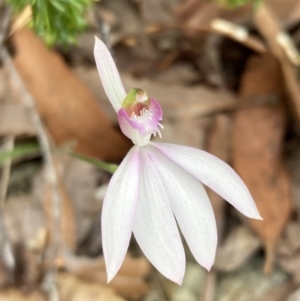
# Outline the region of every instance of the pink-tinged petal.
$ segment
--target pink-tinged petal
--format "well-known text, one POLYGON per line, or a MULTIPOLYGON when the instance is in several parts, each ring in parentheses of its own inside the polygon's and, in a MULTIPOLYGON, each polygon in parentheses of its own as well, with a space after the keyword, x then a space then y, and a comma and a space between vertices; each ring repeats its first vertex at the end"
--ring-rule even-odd
POLYGON ((162 120, 163 116, 163 112, 161 107, 159 103, 153 98, 150 99, 149 111, 153 116, 154 119, 159 121, 162 120))
POLYGON ((230 203, 243 214, 251 218, 257 219, 261 219, 261 217, 250 193, 243 181, 230 166, 218 158, 204 151, 190 147, 161 143, 150 143, 155 147, 172 160, 204 184, 213 190, 230 203))
POLYGON ((134 227, 134 235, 143 252, 160 273, 176 283, 181 284, 185 270, 185 256, 183 247, 175 219, 172 212, 163 184, 160 179, 158 174, 157 167, 152 160, 147 151, 147 146, 141 149, 141 162, 143 162, 141 169, 140 187, 139 198, 136 214, 136 219, 134 227))
POLYGON ((120 109, 123 101, 126 95, 126 93, 120 78, 120 76, 113 59, 109 51, 104 43, 99 39, 95 36, 94 58, 95 57, 97 67, 103 87, 107 96, 109 99, 116 112, 120 109))
POLYGON ((138 198, 140 166, 139 152, 139 148, 134 146, 129 152, 120 165, 114 174, 109 183, 104 200, 102 211, 102 233, 103 249, 107 272, 108 282, 113 278, 119 269, 123 261, 127 251, 133 227, 138 198))
POLYGON ((127 111, 124 109, 120 109, 118 112, 118 117, 119 115, 126 119, 129 124, 130 124, 132 128, 138 130, 142 136, 145 136, 158 133, 159 127, 159 122, 162 118, 162 110, 160 106, 156 100, 152 99, 151 98, 150 103, 148 110, 147 109, 145 113, 140 116, 129 116, 127 111))
POLYGON ((151 135, 143 136, 140 134, 139 130, 134 128, 130 123, 129 120, 128 115, 125 109, 120 109, 117 114, 118 121, 121 129, 122 133, 130 139, 131 139, 134 144, 136 145, 143 146, 150 143, 150 139, 151 135))
POLYGON ((213 263, 214 263, 217 244, 217 231, 215 218, 210 201, 204 188, 200 182, 163 154, 153 147, 149 146, 148 150, 151 154, 152 161, 157 167, 159 171, 159 176, 162 181, 172 208, 180 228, 192 253, 199 264, 210 270, 213 263))

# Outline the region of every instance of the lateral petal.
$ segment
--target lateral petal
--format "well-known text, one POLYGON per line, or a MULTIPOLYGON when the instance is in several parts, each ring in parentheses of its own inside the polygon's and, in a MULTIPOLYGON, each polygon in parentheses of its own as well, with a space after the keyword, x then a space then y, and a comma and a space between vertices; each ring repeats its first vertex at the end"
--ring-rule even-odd
POLYGON ((96 37, 95 38, 94 55, 97 67, 103 87, 107 96, 109 99, 116 112, 120 109, 123 101, 126 95, 126 93, 120 78, 120 76, 114 61, 109 51, 104 43, 96 37))
POLYGON ((132 128, 133 129, 137 130, 142 136, 152 135, 157 133, 159 129, 159 121, 162 120, 162 110, 160 106, 156 100, 152 98, 150 101, 149 109, 149 113, 143 115, 138 118, 134 118, 129 115, 127 111, 123 108, 118 111, 118 120, 120 117, 125 118, 132 128))
MULTIPOLYGON (((209 271, 215 258, 217 243, 217 233, 215 217, 209 198, 203 186, 198 180, 152 146, 151 155, 153 162, 159 169, 159 176, 162 181, 170 203, 180 228, 192 253, 197 261, 209 271)), ((150 152, 151 146, 148 147, 150 152)))
POLYGON ((139 148, 134 146, 129 152, 120 165, 110 180, 104 200, 102 211, 102 235, 104 258, 105 258, 108 282, 115 276, 121 265, 126 254, 130 240, 133 227, 138 198, 139 184, 139 171, 140 165, 139 152, 139 148))
POLYGON ((230 166, 218 158, 204 151, 189 147, 171 144, 161 143, 155 143, 151 142, 152 145, 159 150, 174 162, 176 163, 189 173, 191 174, 197 179, 220 195, 242 213, 250 218, 261 219, 261 217, 250 193, 248 189, 242 180, 230 166))
POLYGON ((160 179, 158 174, 157 167, 153 162, 146 145, 146 147, 141 148, 141 161, 143 164, 141 167, 140 188, 139 197, 134 228, 134 235, 143 252, 160 273, 176 283, 181 284, 185 270, 185 256, 183 247, 175 219, 172 212, 163 184, 160 179))
POLYGON ((134 128, 129 122, 129 119, 127 113, 124 109, 120 109, 117 114, 118 121, 121 129, 122 133, 130 139, 131 139, 134 144, 136 145, 143 146, 147 144, 149 144, 151 135, 142 136, 139 131, 139 130, 134 128))

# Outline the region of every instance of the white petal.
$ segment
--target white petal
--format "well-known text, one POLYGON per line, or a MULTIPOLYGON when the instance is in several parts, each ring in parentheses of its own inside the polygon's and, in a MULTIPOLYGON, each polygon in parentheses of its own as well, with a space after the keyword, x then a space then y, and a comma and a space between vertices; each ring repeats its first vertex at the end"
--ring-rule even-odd
POLYGON ((126 93, 120 78, 120 76, 113 59, 109 51, 104 43, 99 39, 95 36, 94 58, 95 57, 97 67, 101 80, 103 86, 107 96, 109 99, 116 112, 120 109, 123 101, 126 95, 126 93))
POLYGON ((133 147, 124 159, 114 174, 109 183, 103 205, 102 212, 102 233, 103 249, 108 278, 108 282, 113 278, 119 269, 122 263, 127 251, 133 227, 137 203, 139 187, 139 147, 133 147))
POLYGON ((134 227, 134 235, 143 252, 160 273, 176 283, 181 284, 185 270, 185 256, 183 247, 175 219, 174 217, 163 186, 158 174, 157 167, 153 163, 147 152, 147 146, 141 148, 141 161, 143 164, 141 167, 140 187, 139 198, 136 214, 136 221, 134 227))
POLYGON ((118 115, 117 113, 118 120, 122 133, 130 139, 131 139, 134 144, 139 146, 143 146, 149 144, 150 142, 151 135, 142 136, 139 131, 131 126, 128 121, 126 117, 123 113, 124 112, 123 110, 119 110, 118 115))
POLYGON ((196 178, 216 192, 245 215, 251 218, 261 219, 260 215, 249 191, 242 180, 230 166, 218 158, 204 151, 190 147, 161 143, 150 143, 155 147, 172 160, 196 178))
MULTIPOLYGON (((171 206, 181 230, 196 260, 209 271, 214 261, 217 244, 217 232, 214 214, 210 201, 204 188, 198 180, 184 170, 179 166, 153 147, 151 151, 151 157, 159 172, 159 176, 164 184, 171 206)), ((148 149, 150 150, 151 145, 148 149)))

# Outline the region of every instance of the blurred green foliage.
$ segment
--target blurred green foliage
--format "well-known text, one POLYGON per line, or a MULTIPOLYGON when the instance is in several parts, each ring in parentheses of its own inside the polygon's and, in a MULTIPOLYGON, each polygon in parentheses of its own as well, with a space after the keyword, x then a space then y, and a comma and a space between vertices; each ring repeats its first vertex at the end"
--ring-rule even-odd
MULTIPOLYGON (((73 157, 89 163, 99 168, 112 174, 117 170, 118 166, 118 165, 110 163, 107 163, 101 160, 87 156, 77 153, 71 152, 69 154, 73 157)), ((121 0, 123 1, 125 0, 121 0)))
POLYGON ((0 167, 8 160, 19 159, 23 157, 23 156, 36 154, 40 152, 40 149, 37 143, 27 143, 29 144, 24 144, 13 147, 15 148, 11 151, 4 151, 0 152, 0 167))
POLYGON ((31 24, 37 34, 43 38, 48 45, 59 44, 66 46, 76 41, 76 36, 83 31, 87 27, 86 17, 86 13, 93 0, 6 0, 8 3, 16 13, 21 11, 29 4, 32 8, 32 19, 31 24))
POLYGON ((245 5, 251 3, 255 8, 259 6, 263 1, 264 0, 216 0, 218 3, 224 6, 226 6, 230 8, 234 8, 245 5))

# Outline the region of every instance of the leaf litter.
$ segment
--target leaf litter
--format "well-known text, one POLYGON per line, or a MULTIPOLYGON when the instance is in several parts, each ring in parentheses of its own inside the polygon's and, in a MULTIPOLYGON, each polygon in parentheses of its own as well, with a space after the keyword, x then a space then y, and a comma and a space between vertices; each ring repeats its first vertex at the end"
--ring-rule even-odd
MULTIPOLYGON (((89 16, 89 29, 70 50, 48 49, 27 28, 19 28, 10 38, 11 56, 27 90, 31 93, 51 139, 61 205, 61 225, 52 229, 53 217, 50 188, 44 180, 40 153, 34 156, 20 152, 12 161, 9 187, 4 210, 5 232, 0 231, 8 235, 16 268, 12 273, 3 257, 0 258, 0 300, 47 300, 43 291, 44 277, 53 266, 58 270, 55 284, 60 300, 137 300, 270 301, 297 300, 299 293, 296 289, 300 282, 299 201, 299 138, 297 109, 300 104, 298 96, 299 82, 294 63, 277 41, 277 34, 284 30, 295 43, 300 26, 300 9, 297 1, 268 0, 260 10, 254 11, 250 5, 231 10, 205 0, 122 1, 113 0, 96 3, 89 16), (172 284, 155 272, 133 241, 119 274, 110 284, 106 284, 106 275, 101 245, 100 216, 103 196, 111 175, 87 163, 66 155, 62 145, 72 145, 81 154, 115 163, 120 163, 130 146, 116 126, 116 120, 102 89, 92 57, 93 37, 102 30, 103 24, 109 24, 112 30, 101 38, 109 40, 127 89, 138 85, 160 101, 165 112, 163 140, 205 149, 231 164, 245 181, 255 199, 264 221, 245 221, 219 197, 209 192, 215 211, 220 239, 215 265, 210 275, 196 264, 191 254, 187 255, 187 271, 182 287, 172 284), (58 230, 61 237, 59 248, 53 262, 46 255, 58 230), (247 34, 247 39, 236 39, 239 29, 247 34), (32 163, 37 166, 31 174, 25 171, 32 163), (224 31, 224 24, 230 25, 230 31, 224 31), (31 183, 25 190, 20 188, 25 183, 31 183), (16 173, 21 175, 17 181, 14 177, 16 173)), ((17 142, 16 146, 34 142, 37 137, 36 129, 28 118, 6 68, 0 65, 0 142, 12 135, 17 142)))

